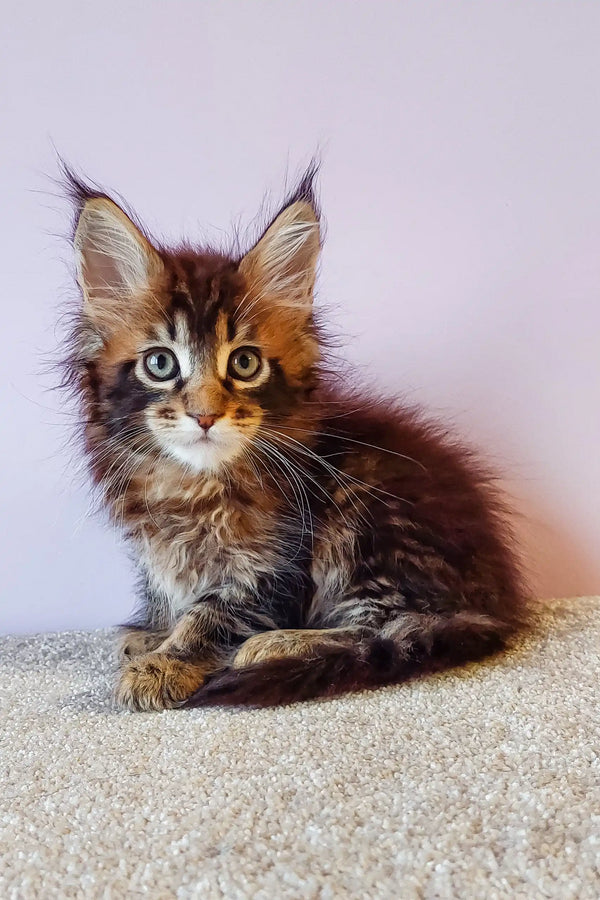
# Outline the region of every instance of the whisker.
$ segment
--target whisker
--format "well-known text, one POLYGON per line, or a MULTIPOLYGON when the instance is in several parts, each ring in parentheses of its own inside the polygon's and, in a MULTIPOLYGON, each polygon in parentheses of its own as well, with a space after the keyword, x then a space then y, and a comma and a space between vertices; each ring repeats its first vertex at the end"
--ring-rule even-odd
MULTIPOLYGON (((363 481, 348 473, 336 467, 323 457, 316 453, 310 448, 287 435, 282 432, 275 431, 270 428, 270 433, 280 436, 280 438, 297 445, 297 452, 301 452, 313 459, 327 470, 338 482, 343 487, 345 486, 340 478, 361 486, 369 495, 374 496, 373 492, 383 495, 388 496, 405 503, 412 503, 405 498, 363 481)), ((364 502, 358 497, 355 498, 364 505, 364 502)), ((352 503, 353 499, 351 495, 347 495, 352 503)), ((381 498, 374 498, 379 500, 384 503, 381 498)))
POLYGON ((283 425, 289 430, 300 432, 309 435, 319 436, 336 439, 342 441, 363 446, 396 456, 405 460, 411 462, 420 467, 423 471, 427 472, 428 470, 426 466, 418 460, 405 454, 377 445, 355 439, 343 434, 336 434, 330 431, 323 432, 305 428, 301 428, 289 425, 286 422, 278 423, 283 425))

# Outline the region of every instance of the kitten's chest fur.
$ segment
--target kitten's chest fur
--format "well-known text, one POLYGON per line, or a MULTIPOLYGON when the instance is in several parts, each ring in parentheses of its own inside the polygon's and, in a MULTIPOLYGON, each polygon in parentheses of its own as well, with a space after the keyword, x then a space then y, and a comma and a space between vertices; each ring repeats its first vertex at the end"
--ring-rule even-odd
POLYGON ((263 497, 248 497, 241 493, 225 491, 220 483, 207 480, 174 488, 165 480, 157 481, 149 487, 145 485, 143 503, 135 502, 135 485, 126 508, 127 531, 136 549, 140 565, 153 595, 157 597, 171 619, 175 619, 194 603, 216 592, 227 590, 256 593, 262 580, 282 565, 282 536, 275 526, 276 517, 263 497))

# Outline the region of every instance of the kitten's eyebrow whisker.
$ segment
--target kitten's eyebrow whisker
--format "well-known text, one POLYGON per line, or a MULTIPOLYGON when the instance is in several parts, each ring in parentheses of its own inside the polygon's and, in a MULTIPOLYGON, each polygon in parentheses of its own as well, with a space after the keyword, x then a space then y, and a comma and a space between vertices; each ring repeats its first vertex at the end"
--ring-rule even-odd
MULTIPOLYGON (((258 293, 246 307, 242 309, 240 316, 247 324, 251 324, 254 320, 254 317, 250 317, 249 314, 265 297, 266 293, 258 293)), ((251 292, 247 292, 243 299, 246 300, 251 292)), ((237 310, 239 307, 236 308, 236 312, 237 310)))

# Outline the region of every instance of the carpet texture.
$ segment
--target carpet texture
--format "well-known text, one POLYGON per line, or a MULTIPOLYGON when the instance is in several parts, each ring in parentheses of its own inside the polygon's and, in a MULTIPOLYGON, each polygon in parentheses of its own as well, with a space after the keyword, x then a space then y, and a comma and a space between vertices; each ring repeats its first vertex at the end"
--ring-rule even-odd
POLYGON ((600 725, 598 694, 600 643, 600 597, 547 603, 535 633, 507 656, 407 685, 340 699, 271 710, 201 710, 135 714, 114 710, 110 698, 114 665, 110 632, 0 638, 0 773, 0 898, 53 898, 317 898, 426 898, 598 898, 600 894, 600 725))

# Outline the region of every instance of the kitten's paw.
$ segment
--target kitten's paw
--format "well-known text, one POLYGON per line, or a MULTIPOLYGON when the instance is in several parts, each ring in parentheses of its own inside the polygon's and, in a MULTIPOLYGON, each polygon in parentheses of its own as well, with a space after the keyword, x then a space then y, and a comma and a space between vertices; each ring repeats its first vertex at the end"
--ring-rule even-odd
POLYGON ((149 653, 130 662, 122 669, 116 692, 116 699, 119 705, 134 711, 160 710, 177 707, 201 686, 207 673, 207 668, 200 664, 182 661, 161 653, 149 653))
POLYGON ((160 645, 169 635, 169 631, 152 632, 136 629, 131 629, 123 632, 118 639, 117 652, 120 663, 125 663, 134 658, 156 650, 160 645))

